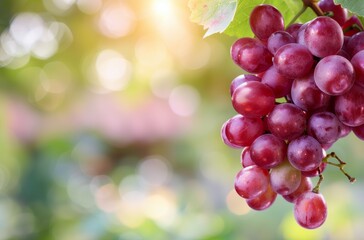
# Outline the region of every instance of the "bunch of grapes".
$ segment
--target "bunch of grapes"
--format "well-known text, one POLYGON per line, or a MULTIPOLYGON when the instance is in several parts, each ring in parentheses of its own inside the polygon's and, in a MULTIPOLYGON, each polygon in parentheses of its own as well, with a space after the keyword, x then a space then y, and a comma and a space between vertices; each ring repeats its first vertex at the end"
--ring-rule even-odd
POLYGON ((323 179, 322 175, 328 163, 337 166, 353 183, 354 179, 343 170, 344 162, 337 157, 335 153, 326 154, 326 152, 338 139, 347 136, 352 130, 360 139, 364 140, 364 34, 362 25, 356 16, 348 17, 347 11, 339 5, 335 5, 332 0, 321 0, 318 6, 325 12, 330 12, 330 16, 319 16, 304 24, 294 23, 285 29, 284 20, 280 12, 272 5, 260 5, 254 8, 250 16, 250 26, 255 36, 254 38, 245 37, 237 40, 231 47, 231 59, 245 71, 249 73, 238 76, 231 83, 230 90, 232 105, 238 115, 229 119, 223 124, 221 132, 223 141, 229 146, 235 148, 242 148, 241 159, 242 168, 238 173, 235 180, 235 190, 253 210, 263 210, 271 206, 278 194, 288 201, 294 204, 294 216, 300 226, 311 229, 321 226, 327 218, 327 207, 324 197, 319 191, 319 185, 323 179), (317 185, 313 187, 311 177, 320 176, 317 185), (334 164, 327 159, 336 158, 338 163, 334 164))

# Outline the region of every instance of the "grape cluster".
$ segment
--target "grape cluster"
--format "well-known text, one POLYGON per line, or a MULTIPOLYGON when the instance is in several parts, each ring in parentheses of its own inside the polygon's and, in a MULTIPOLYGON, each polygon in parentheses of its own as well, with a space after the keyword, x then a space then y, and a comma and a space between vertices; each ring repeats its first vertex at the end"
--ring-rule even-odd
POLYGON ((319 184, 312 186, 311 177, 320 176, 319 183, 322 179, 322 173, 328 163, 328 157, 335 157, 339 162, 340 169, 350 180, 355 181, 341 169, 344 163, 333 153, 326 155, 326 151, 340 138, 346 137, 352 130, 360 139, 364 140, 364 34, 362 25, 356 16, 348 17, 347 10, 329 0, 321 0, 318 5, 323 12, 330 12, 330 16, 319 16, 304 24, 295 23, 285 28, 284 20, 280 12, 273 6, 263 4, 255 7, 250 16, 250 26, 255 36, 254 38, 244 37, 234 42, 231 48, 231 59, 247 73, 235 78, 230 85, 231 103, 237 114, 224 123, 221 130, 222 139, 229 147, 242 148, 241 159, 242 168, 235 177, 235 190, 253 210, 263 210, 271 206, 279 193, 287 201, 294 204, 294 216, 300 226, 311 229, 321 226, 327 218, 327 207, 324 197, 318 190, 319 184))

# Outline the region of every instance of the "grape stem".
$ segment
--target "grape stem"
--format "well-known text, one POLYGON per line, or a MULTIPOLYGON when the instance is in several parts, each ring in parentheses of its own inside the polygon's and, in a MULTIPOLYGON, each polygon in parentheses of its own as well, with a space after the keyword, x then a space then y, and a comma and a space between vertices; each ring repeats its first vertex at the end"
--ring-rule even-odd
POLYGON ((326 157, 324 157, 323 162, 327 162, 325 163, 338 167, 343 174, 347 177, 350 182, 355 182, 356 180, 355 178, 350 176, 344 169, 344 166, 347 164, 339 158, 336 154, 335 152, 331 152, 331 153, 326 155, 326 157), (335 163, 331 162, 327 159, 331 158, 329 157, 334 158, 340 163, 335 163))
POLYGON ((308 7, 312 9, 316 14, 318 16, 324 16, 324 14, 323 12, 318 5, 318 0, 302 0, 303 4, 302 8, 300 10, 293 18, 287 26, 289 26, 293 24, 305 11, 308 7))
MULTIPOLYGON (((342 161, 336 154, 335 152, 332 152, 328 154, 322 159, 322 162, 338 167, 342 173, 346 176, 351 183, 355 182, 356 180, 355 178, 350 176, 344 169, 344 167, 346 164, 346 162, 342 161), (339 163, 334 163, 329 161, 330 156, 331 158, 335 158, 339 163)), ((319 168, 317 170, 319 174, 319 179, 316 185, 313 189, 312 192, 317 193, 319 193, 320 185, 322 182, 324 178, 319 168)))

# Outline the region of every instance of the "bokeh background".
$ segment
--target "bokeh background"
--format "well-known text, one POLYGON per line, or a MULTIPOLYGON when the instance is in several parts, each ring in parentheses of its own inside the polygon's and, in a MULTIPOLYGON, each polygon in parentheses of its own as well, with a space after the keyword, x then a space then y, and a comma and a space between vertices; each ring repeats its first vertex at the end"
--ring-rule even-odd
POLYGON ((190 22, 187 0, 0 0, 0 240, 16 239, 37 240, 140 240, 295 239, 360 239, 364 234, 363 143, 351 135, 337 142, 332 148, 347 164, 347 171, 358 179, 353 185, 335 168, 328 166, 321 189, 326 198, 329 210, 328 218, 324 226, 316 230, 304 230, 295 223, 291 205, 279 197, 270 209, 260 212, 250 210, 232 189, 235 176, 240 169, 240 150, 227 148, 220 139, 220 128, 224 121, 235 115, 229 99, 229 87, 231 80, 243 72, 229 59, 229 49, 235 39, 218 34, 204 39, 202 27, 190 22))

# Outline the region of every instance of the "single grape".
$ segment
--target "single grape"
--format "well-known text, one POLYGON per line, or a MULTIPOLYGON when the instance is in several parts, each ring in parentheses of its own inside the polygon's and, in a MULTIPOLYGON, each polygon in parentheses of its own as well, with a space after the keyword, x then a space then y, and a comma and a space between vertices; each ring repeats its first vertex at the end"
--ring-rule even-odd
MULTIPOLYGON (((342 138, 347 136, 352 131, 352 127, 350 127, 344 124, 340 121, 338 122, 340 123, 339 130, 339 138, 342 138)), ((263 124, 264 126, 264 121, 263 124)))
POLYGON ((235 110, 239 113, 245 116, 250 117, 261 117, 268 114, 274 107, 275 103, 275 99, 274 94, 271 88, 264 84, 260 82, 254 81, 249 81, 251 82, 246 82, 240 85, 234 92, 232 98, 232 104, 235 110))
POLYGON ((290 103, 283 103, 275 106, 271 113, 268 115, 267 122, 268 128, 271 133, 276 136, 284 140, 292 140, 300 136, 304 133, 306 126, 306 115, 304 111, 295 105, 290 103))
POLYGON ((301 171, 293 167, 292 166, 288 161, 283 162, 277 166, 271 169, 270 176, 270 182, 273 190, 277 193, 283 195, 291 194, 292 193, 299 187, 301 180, 301 171))
POLYGON ((263 168, 268 169, 276 166, 282 162, 285 158, 287 153, 287 144, 281 139, 271 134, 265 134, 260 136, 254 141, 250 147, 250 152, 251 158, 255 164, 263 168))
POLYGON ((296 201, 294 205, 294 216, 298 224, 305 228, 310 229, 318 228, 325 222, 327 215, 327 206, 324 198, 322 194, 315 193, 310 191, 308 191, 300 195, 296 201))
POLYGON ((231 147, 236 148, 240 148, 251 145, 254 140, 264 132, 263 123, 260 118, 251 118, 244 116, 240 115, 236 115, 225 122, 222 127, 221 132, 221 136, 225 144, 231 147))
POLYGON ((297 189, 293 192, 289 194, 281 196, 287 201, 293 203, 297 200, 299 196, 305 192, 313 190, 312 189, 312 183, 310 178, 301 174, 301 177, 300 184, 297 189))
POLYGON ((301 171, 309 171, 314 170, 318 168, 322 161, 323 155, 322 148, 320 144, 316 139, 308 135, 304 135, 300 137, 293 140, 288 144, 287 155, 289 162, 296 168, 301 171))
POLYGON ((357 84, 355 84, 350 90, 350 91, 342 95, 336 97, 335 106, 335 113, 339 120, 344 124, 351 127, 355 127, 364 124, 364 88, 357 84))
POLYGON ((320 0, 318 4, 318 5, 323 12, 325 13, 329 13, 331 18, 335 20, 339 25, 343 25, 345 23, 348 14, 347 9, 344 8, 340 5, 336 5, 333 0, 320 0))
POLYGON ((276 99, 277 98, 278 98, 286 96, 290 92, 293 80, 286 77, 279 73, 278 73, 277 69, 273 66, 271 66, 263 75, 261 81, 263 83, 270 87, 273 91, 276 99))
POLYGON ((320 90, 314 82, 313 73, 312 73, 302 78, 294 79, 291 90, 291 98, 295 105, 306 111, 315 111, 319 110, 324 109, 329 105, 330 100, 330 96, 320 90))
POLYGON ((263 4, 255 7, 251 13, 249 18, 250 26, 253 32, 259 39, 264 40, 268 39, 271 34, 277 31, 284 30, 284 20, 279 10, 272 6, 263 4))
POLYGON ((314 56, 322 58, 331 55, 336 54, 341 48, 343 44, 344 36, 341 28, 339 24, 334 20, 329 17, 324 16, 320 16, 311 21, 307 26, 304 33, 304 42, 308 49, 314 56))
POLYGON ((315 67, 314 76, 314 80, 319 89, 329 95, 341 95, 350 90, 353 85, 355 80, 354 75, 354 69, 351 63, 345 58, 341 56, 337 55, 332 55, 323 58, 319 62, 315 67))
POLYGON ((251 158, 250 151, 250 147, 245 147, 242 151, 240 158, 242 167, 244 168, 252 165, 256 165, 252 159, 251 158))
POLYGON ((362 50, 364 50, 364 32, 359 32, 355 34, 350 38, 350 39, 346 47, 347 48, 347 52, 352 56, 353 56, 357 53, 362 50))
POLYGON ((271 34, 267 42, 267 46, 269 50, 272 54, 275 54, 276 52, 280 47, 289 43, 295 43, 295 39, 292 35, 285 31, 278 31, 272 34, 271 34))
POLYGON ((243 83, 245 82, 252 81, 261 81, 261 78, 258 77, 254 75, 248 74, 242 74, 233 79, 230 86, 230 95, 232 96, 235 89, 243 83))
POLYGON ((235 63, 244 70, 250 73, 259 73, 263 72, 269 68, 272 64, 272 55, 269 51, 267 47, 257 39, 249 38, 241 38, 234 43, 231 48, 231 57, 235 63))
POLYGON ((299 23, 295 23, 293 24, 292 24, 286 28, 286 32, 287 32, 295 38, 293 39, 297 39, 297 35, 299 31, 300 27, 304 24, 299 23))
POLYGON ((236 176, 234 185, 237 193, 242 197, 246 199, 250 199, 255 198, 266 191, 269 185, 269 174, 268 170, 259 167, 254 165, 241 169, 236 176))
POLYGON ((303 77, 309 73, 310 73, 312 67, 314 63, 313 57, 309 51, 306 47, 300 44, 294 43, 289 43, 279 48, 274 56, 273 64, 277 68, 278 72, 288 78, 293 78, 291 79, 303 77))
POLYGON ((307 27, 310 22, 305 22, 307 23, 302 24, 300 28, 298 29, 296 38, 296 42, 302 45, 305 45, 305 41, 304 34, 307 27))
POLYGON ((360 139, 364 141, 364 124, 353 128, 353 131, 356 136, 360 139))
POLYGON ((352 57, 351 62, 355 70, 355 74, 356 78, 355 83, 363 87, 364 87, 364 50, 362 50, 358 52, 352 57))
POLYGON ((258 196, 254 198, 246 200, 247 205, 251 208, 258 211, 264 210, 270 207, 274 202, 277 196, 277 193, 273 191, 272 187, 269 184, 268 187, 266 191, 258 196))
POLYGON ((330 112, 320 112, 312 115, 309 120, 308 123, 307 131, 309 135, 313 137, 317 140, 322 144, 329 144, 335 142, 339 138, 340 130, 340 122, 336 116, 336 115, 330 112))

